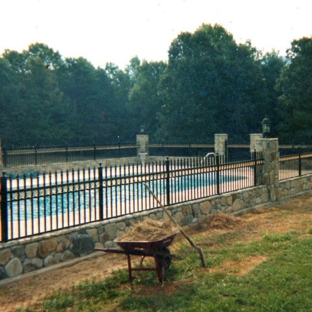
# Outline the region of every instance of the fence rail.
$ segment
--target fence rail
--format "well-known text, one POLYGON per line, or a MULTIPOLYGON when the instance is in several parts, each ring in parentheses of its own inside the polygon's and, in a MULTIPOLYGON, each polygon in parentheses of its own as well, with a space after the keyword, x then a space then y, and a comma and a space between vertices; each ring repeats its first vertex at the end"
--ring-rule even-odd
POLYGON ((144 183, 148 185, 164 205, 171 205, 253 186, 257 184, 257 176, 263 164, 262 158, 240 162, 224 163, 220 157, 215 157, 215 161, 212 165, 208 159, 196 158, 169 160, 151 164, 102 167, 73 171, 60 172, 31 176, 21 176, 17 178, 2 176, 0 180, 1 196, 1 234, 0 241, 4 242, 89 223, 113 218, 142 211, 158 208, 158 204, 145 187, 144 183))
POLYGON ((284 180, 290 178, 312 173, 312 153, 300 153, 291 155, 285 156, 283 156, 279 158, 280 169, 279 172, 279 178, 280 180, 284 180))
POLYGON ((40 148, 35 146, 27 148, 15 149, 2 149, 2 160, 3 166, 7 168, 12 167, 30 165, 39 165, 53 163, 78 161, 95 160, 105 158, 114 158, 135 156, 138 146, 134 144, 120 144, 108 146, 99 146, 95 145, 80 147, 74 147, 66 146, 62 147, 40 148))
MULTIPOLYGON (((94 144, 87 146, 70 146, 66 145, 62 147, 42 147, 34 146, 26 148, 4 148, 0 151, 3 167, 6 168, 29 165, 40 165, 54 163, 78 161, 95 160, 107 158, 130 157, 137 156, 138 144, 118 143, 114 145, 98 145, 94 144)), ((198 144, 194 143, 184 144, 172 144, 168 143, 164 144, 150 143, 147 146, 150 155, 156 156, 191 157, 199 157, 205 155, 209 152, 214 152, 214 144, 198 144)), ((226 153, 228 161, 243 160, 250 157, 250 144, 227 144, 227 148, 226 153)), ((312 151, 312 145, 289 145, 279 144, 280 155, 285 156, 300 153, 307 153, 312 151)))

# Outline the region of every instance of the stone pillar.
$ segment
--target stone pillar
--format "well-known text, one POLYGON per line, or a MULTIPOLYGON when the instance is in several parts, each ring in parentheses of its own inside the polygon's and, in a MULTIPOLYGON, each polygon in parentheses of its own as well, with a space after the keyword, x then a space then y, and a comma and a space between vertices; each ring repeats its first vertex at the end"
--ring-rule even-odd
POLYGON ((138 134, 136 137, 136 143, 138 147, 137 150, 137 155, 140 159, 141 163, 144 164, 148 156, 148 150, 149 136, 146 134, 138 134))
POLYGON ((250 134, 250 149, 251 159, 253 159, 254 153, 255 150, 257 153, 261 153, 262 151, 262 145, 258 144, 259 140, 257 140, 263 138, 263 134, 261 133, 256 133, 254 134, 250 134))
POLYGON ((226 162, 228 154, 227 147, 228 138, 228 134, 215 134, 214 141, 214 149, 215 153, 219 155, 220 157, 221 162, 226 162))
POLYGON ((280 195, 279 192, 279 159, 278 138, 262 138, 256 140, 256 147, 262 148, 264 162, 263 166, 262 175, 262 184, 266 185, 268 189, 268 193, 271 202, 279 200, 280 195))

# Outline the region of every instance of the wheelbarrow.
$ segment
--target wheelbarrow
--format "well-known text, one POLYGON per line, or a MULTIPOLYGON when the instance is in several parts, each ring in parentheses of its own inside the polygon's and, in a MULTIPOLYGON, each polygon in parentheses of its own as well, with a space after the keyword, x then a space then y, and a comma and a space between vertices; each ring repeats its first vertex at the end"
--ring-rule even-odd
POLYGON ((169 268, 173 257, 168 247, 172 242, 178 233, 178 231, 160 240, 150 241, 124 241, 120 239, 115 239, 115 243, 122 249, 99 248, 95 248, 96 251, 102 251, 112 253, 125 254, 127 257, 128 263, 129 281, 133 280, 132 272, 137 270, 138 274, 142 271, 156 271, 158 278, 159 282, 164 281, 165 277, 165 270, 169 268), (143 260, 147 257, 153 257, 155 262, 155 267, 143 267, 143 260), (139 256, 141 257, 138 268, 133 268, 132 265, 131 256, 139 256))

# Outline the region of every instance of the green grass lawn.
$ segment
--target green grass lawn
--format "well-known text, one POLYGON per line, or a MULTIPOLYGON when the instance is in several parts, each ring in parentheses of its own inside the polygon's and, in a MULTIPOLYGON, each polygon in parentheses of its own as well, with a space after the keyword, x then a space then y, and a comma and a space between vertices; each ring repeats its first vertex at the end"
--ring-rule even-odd
POLYGON ((69 292, 59 293, 48 299, 42 304, 36 306, 32 311, 172 311, 264 311, 312 311, 312 221, 307 220, 304 229, 293 230, 280 234, 270 230, 266 233, 260 233, 256 238, 245 240, 246 233, 238 230, 212 234, 208 236, 199 234, 193 236, 197 243, 204 251, 208 269, 202 268, 198 252, 188 244, 187 240, 180 240, 173 252, 177 257, 173 259, 170 269, 166 273, 166 279, 165 283, 159 283, 154 272, 142 272, 133 282, 129 282, 127 269, 114 272, 112 276, 102 282, 86 282, 75 287, 69 292), (254 259, 262 259, 249 269, 243 271, 254 259), (207 245, 214 246, 208 249, 207 245))

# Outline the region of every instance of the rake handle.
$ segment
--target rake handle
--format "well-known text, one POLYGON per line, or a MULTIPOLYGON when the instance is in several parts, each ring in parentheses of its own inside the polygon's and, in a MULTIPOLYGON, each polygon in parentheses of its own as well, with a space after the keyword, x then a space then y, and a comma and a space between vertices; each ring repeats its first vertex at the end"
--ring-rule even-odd
POLYGON ((176 221, 167 210, 161 203, 154 193, 152 191, 147 184, 144 183, 145 186, 149 192, 157 202, 164 211, 171 221, 177 226, 179 230, 182 234, 188 241, 191 245, 193 247, 199 252, 202 264, 203 267, 206 268, 206 262, 203 253, 202 249, 194 244, 192 240, 190 238, 184 231, 176 221))

